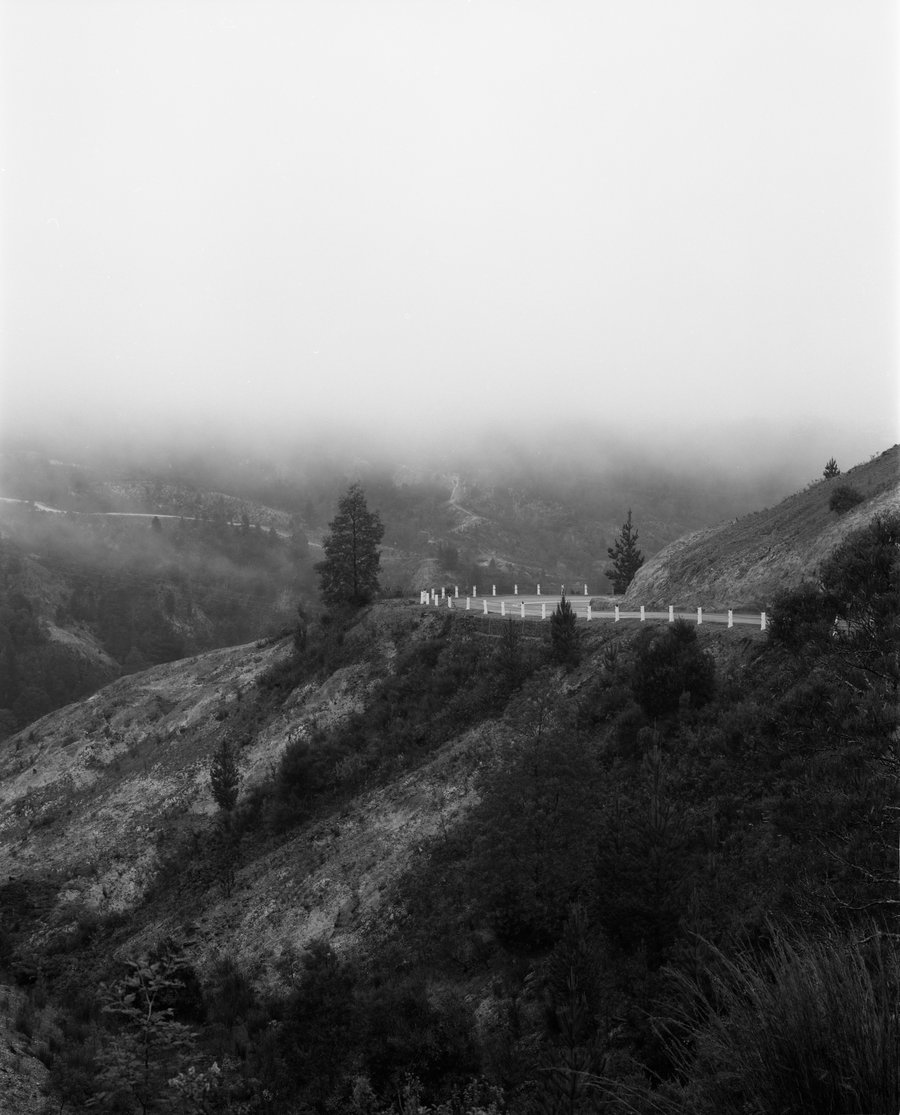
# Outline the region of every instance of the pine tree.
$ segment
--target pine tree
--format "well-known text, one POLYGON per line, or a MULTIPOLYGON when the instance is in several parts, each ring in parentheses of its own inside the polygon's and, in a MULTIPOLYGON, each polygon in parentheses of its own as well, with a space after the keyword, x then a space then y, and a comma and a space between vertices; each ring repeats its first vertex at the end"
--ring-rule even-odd
POLYGON ((239 834, 232 824, 232 814, 237 802, 241 778, 235 757, 227 740, 223 740, 218 751, 212 760, 209 773, 212 792, 219 809, 218 821, 212 840, 212 857, 213 865, 226 898, 231 896, 239 857, 239 834))
POLYGON ((560 603, 551 615, 550 630, 552 659, 557 663, 567 666, 576 666, 580 660, 580 643, 576 617, 573 609, 563 593, 560 603))
POLYGON ((840 470, 837 465, 835 458, 833 457, 827 461, 823 474, 824 479, 830 479, 840 475, 840 470))
POLYGON ((643 555, 637 547, 638 533, 632 524, 632 512, 629 507, 627 520, 623 525, 619 536, 612 547, 608 548, 608 554, 613 564, 606 569, 605 573, 612 583, 615 594, 624 593, 644 561, 643 555))
POLYGON ((240 775, 235 757, 227 740, 223 740, 218 751, 211 762, 209 775, 213 796, 221 811, 226 814, 231 814, 236 804, 240 783, 240 775))
POLYGON ((354 607, 359 607, 369 602, 378 590, 378 575, 380 571, 380 553, 378 546, 385 532, 378 513, 369 511, 363 490, 358 483, 353 483, 339 503, 337 516, 329 524, 330 533, 322 540, 326 559, 315 566, 320 580, 322 598, 329 605, 349 604, 354 607))

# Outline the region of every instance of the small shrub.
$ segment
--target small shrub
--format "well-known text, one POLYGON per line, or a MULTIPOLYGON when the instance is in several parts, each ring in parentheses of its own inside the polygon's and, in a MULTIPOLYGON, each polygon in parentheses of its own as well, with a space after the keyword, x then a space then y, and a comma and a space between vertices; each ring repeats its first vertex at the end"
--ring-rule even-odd
POLYGON ((829 501, 829 509, 839 514, 843 514, 864 501, 866 497, 856 489, 849 485, 840 485, 832 491, 829 501))

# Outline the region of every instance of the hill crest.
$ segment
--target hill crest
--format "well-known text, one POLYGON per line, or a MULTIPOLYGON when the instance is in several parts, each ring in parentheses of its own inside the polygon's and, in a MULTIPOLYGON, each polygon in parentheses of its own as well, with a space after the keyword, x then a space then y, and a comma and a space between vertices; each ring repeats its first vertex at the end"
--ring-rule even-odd
POLYGON ((900 446, 896 446, 832 479, 822 479, 769 508, 687 534, 666 546, 639 570, 624 597, 625 604, 654 607, 675 606, 766 609, 777 594, 814 577, 819 566, 849 534, 879 515, 900 509, 900 446), (842 485, 854 487, 865 499, 843 515, 829 509, 832 492, 842 485))

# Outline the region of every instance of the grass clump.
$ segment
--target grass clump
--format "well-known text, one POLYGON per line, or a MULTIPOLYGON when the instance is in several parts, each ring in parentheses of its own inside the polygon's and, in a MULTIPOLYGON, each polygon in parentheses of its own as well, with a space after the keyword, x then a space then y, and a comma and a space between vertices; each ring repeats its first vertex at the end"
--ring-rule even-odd
POLYGON ((900 990, 900 947, 895 939, 871 927, 866 935, 834 929, 814 940, 773 928, 767 949, 731 959, 715 949, 711 969, 698 976, 676 976, 683 1006, 678 1024, 668 1029, 669 1049, 687 1079, 695 1082, 685 1091, 691 1111, 741 1115, 750 1110, 764 1115, 814 1111, 821 1115, 840 1115, 847 1112, 896 1111, 900 1105, 900 1018, 896 1009, 900 990))

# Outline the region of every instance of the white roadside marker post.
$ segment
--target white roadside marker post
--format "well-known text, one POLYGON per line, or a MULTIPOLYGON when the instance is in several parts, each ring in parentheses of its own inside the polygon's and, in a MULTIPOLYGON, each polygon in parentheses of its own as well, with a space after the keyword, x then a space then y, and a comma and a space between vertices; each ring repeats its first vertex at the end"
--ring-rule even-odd
POLYGON ((767 629, 767 625, 766 612, 761 612, 761 630, 765 631, 767 629))
POLYGON ((669 617, 669 623, 674 623, 674 606, 670 605, 668 609, 669 617))
POLYGON ((702 616, 702 607, 697 607, 697 625, 701 625, 703 621, 702 616))
POLYGON ((642 623, 645 622, 645 606, 641 604, 640 609, 640 620, 642 623))
POLYGON ((728 628, 733 628, 734 624, 733 617, 733 610, 729 608, 728 613, 728 625, 727 623, 728 628))
POLYGON ((615 622, 619 622, 620 616, 620 611, 619 606, 620 605, 616 604, 614 609, 615 613, 615 622))

